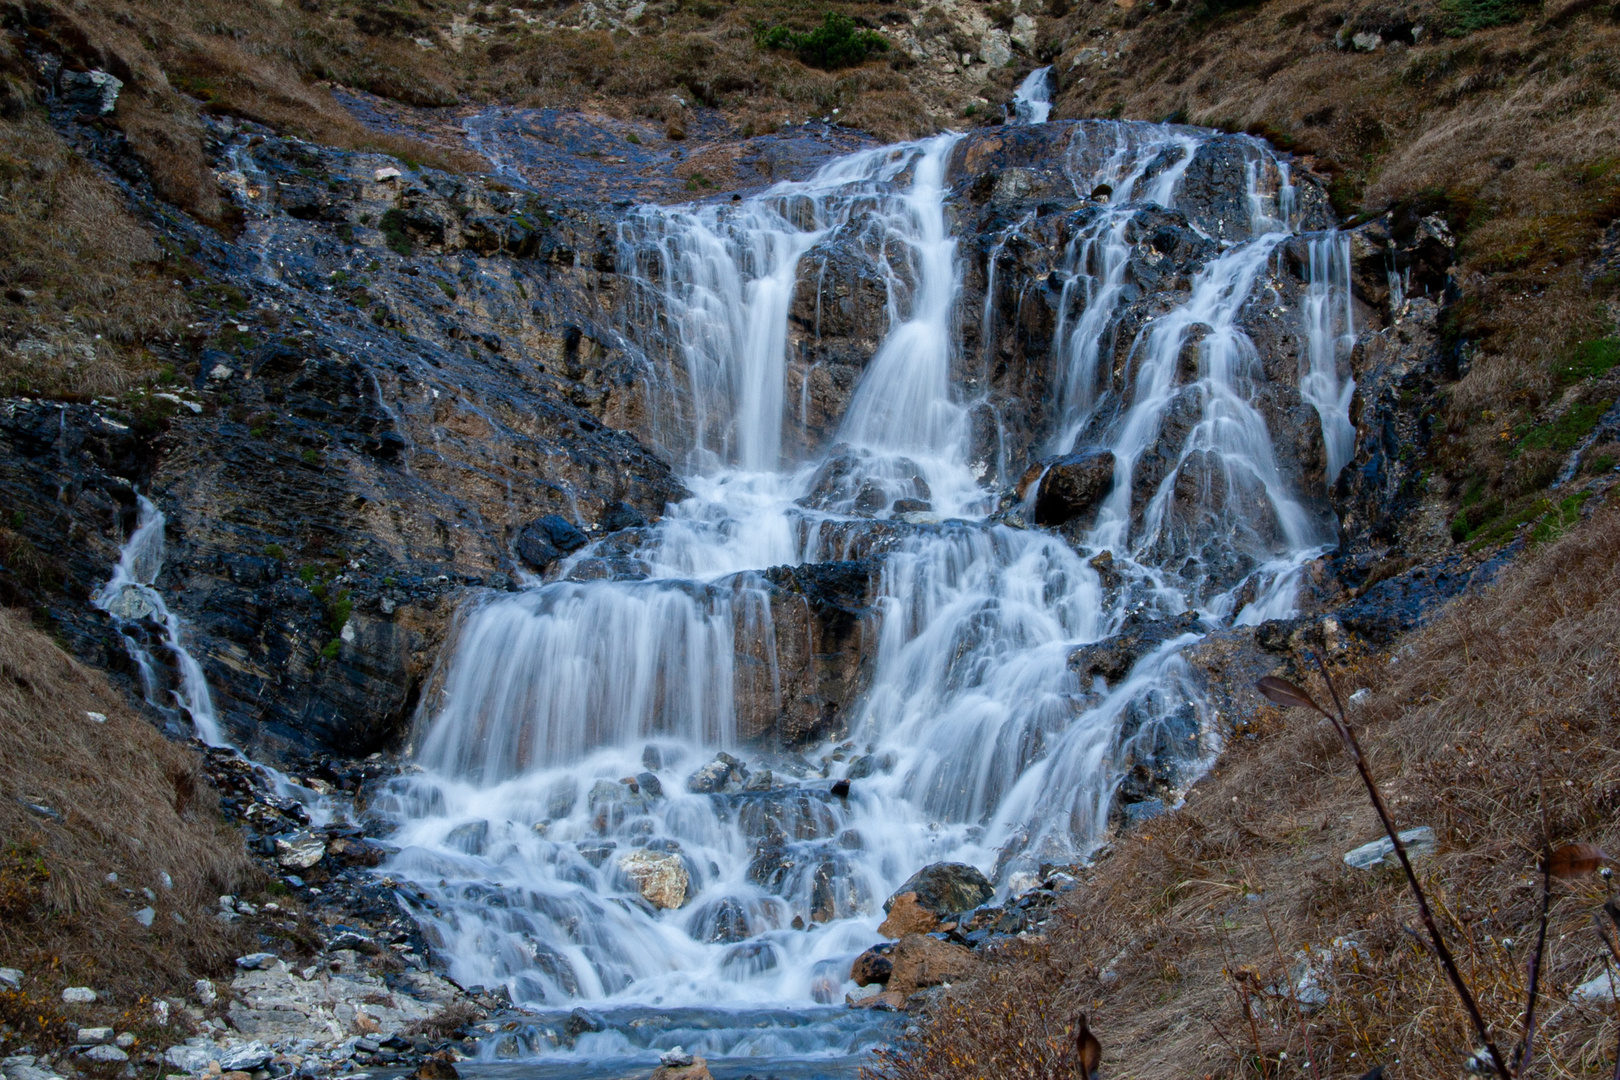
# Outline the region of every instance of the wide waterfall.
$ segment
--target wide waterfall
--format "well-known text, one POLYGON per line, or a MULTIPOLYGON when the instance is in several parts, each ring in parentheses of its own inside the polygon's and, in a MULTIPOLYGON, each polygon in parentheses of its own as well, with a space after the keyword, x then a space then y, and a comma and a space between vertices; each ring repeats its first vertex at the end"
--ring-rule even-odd
MULTIPOLYGON (((1042 864, 1079 861, 1106 837, 1115 792, 1132 758, 1168 755, 1190 780, 1220 745, 1181 653, 1211 627, 1290 614, 1299 568, 1333 544, 1334 525, 1315 491, 1300 490, 1259 405, 1268 369, 1240 317, 1294 243, 1309 247, 1309 284, 1297 319, 1299 394, 1319 415, 1329 483, 1350 457, 1349 304, 1342 238, 1304 234, 1289 166, 1260 141, 1184 127, 1090 121, 1072 126, 1063 167, 1087 215, 1055 260, 1054 397, 1038 453, 1112 452, 1113 485, 1082 534, 1065 538, 1037 527, 1003 489, 1003 468, 976 449, 971 416, 984 391, 962 385, 964 257, 952 227, 950 171, 957 135, 861 152, 737 202, 635 209, 619 232, 620 272, 633 283, 624 332, 647 356, 663 448, 684 464, 690 496, 656 525, 596 542, 518 593, 487 593, 464 607, 414 736, 415 766, 372 805, 401 849, 384 869, 430 898, 416 914, 459 983, 506 986, 514 1000, 544 1010, 590 1005, 607 1023, 564 1049, 535 1036, 508 1052, 572 1059, 643 1061, 677 1042, 713 1057, 845 1058, 881 1035, 882 1019, 842 1007, 851 958, 876 941, 884 898, 925 863, 972 862, 1008 892, 1042 864), (878 557, 860 700, 834 743, 795 749, 748 741, 787 694, 766 569, 859 555, 878 557), (835 246, 860 258, 884 289, 886 332, 866 363, 834 437, 811 449, 790 368, 789 310, 821 253, 835 246), (1218 138, 1244 157, 1243 223, 1229 222, 1177 302, 1138 325, 1125 322, 1138 215, 1174 208, 1195 158, 1218 138), (1076 673, 1069 655, 1143 617, 1185 619, 1113 683, 1076 673), (718 794, 689 789, 687 778, 725 751, 749 761, 748 782, 718 794), (634 882, 649 863, 678 867, 669 901, 655 907, 634 882)), ((1045 73, 1021 98, 1044 120, 1045 73)))

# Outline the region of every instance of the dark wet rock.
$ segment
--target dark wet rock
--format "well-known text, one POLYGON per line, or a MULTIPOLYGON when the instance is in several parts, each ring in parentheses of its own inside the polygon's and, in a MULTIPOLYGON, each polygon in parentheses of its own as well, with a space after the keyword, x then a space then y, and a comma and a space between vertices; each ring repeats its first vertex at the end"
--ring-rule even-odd
POLYGON ((515 549, 519 557, 531 568, 538 571, 543 570, 558 559, 587 545, 588 537, 565 518, 556 514, 548 514, 537 518, 524 527, 518 534, 515 549))
POLYGON ((848 976, 857 986, 884 985, 889 981, 893 966, 890 956, 894 947, 892 943, 882 943, 861 953, 853 962, 848 976))
POLYGON ((994 896, 994 886, 979 870, 964 863, 936 863, 923 868, 909 878, 884 904, 884 911, 889 911, 899 897, 912 893, 918 906, 940 917, 973 909, 994 896))
POLYGON ((1033 509, 1035 523, 1048 526, 1065 524, 1090 514, 1107 495, 1112 486, 1115 469, 1115 454, 1106 450, 1093 450, 1054 458, 1031 465, 1019 482, 1018 495, 1024 499, 1032 486, 1035 490, 1033 509))
POLYGON ((1084 678, 1102 677, 1106 682, 1113 684, 1124 678, 1141 658, 1175 636, 1200 630, 1200 622, 1196 613, 1189 612, 1172 618, 1152 618, 1146 613, 1133 614, 1122 627, 1119 633, 1094 644, 1079 647, 1069 655, 1069 667, 1084 678))
POLYGON ((716 794, 728 791, 740 790, 748 775, 748 770, 743 763, 728 753, 720 752, 712 761, 701 767, 687 778, 686 785, 688 791, 699 794, 716 794))

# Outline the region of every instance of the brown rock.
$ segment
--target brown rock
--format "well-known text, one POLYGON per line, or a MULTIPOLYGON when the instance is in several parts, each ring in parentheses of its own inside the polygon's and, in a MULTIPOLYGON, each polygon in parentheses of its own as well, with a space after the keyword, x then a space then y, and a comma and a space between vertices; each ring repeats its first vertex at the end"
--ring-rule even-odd
POLYGON ((433 1055, 423 1060, 413 1075, 413 1080, 459 1080, 459 1074, 451 1060, 446 1055, 433 1055))
POLYGON ((915 892, 904 892, 893 898, 887 917, 877 931, 886 938, 902 938, 908 935, 925 934, 935 929, 940 924, 939 916, 922 907, 915 892))
POLYGON ((852 1007, 885 1011, 897 1011, 903 1009, 908 996, 897 991, 885 991, 854 1002, 852 1007))
POLYGON ((651 1074, 650 1080, 713 1080, 712 1075, 706 1066, 706 1061, 701 1057, 694 1057, 691 1065, 678 1067, 662 1065, 651 1074))
POLYGON ((892 955, 892 969, 886 993, 899 993, 905 998, 918 989, 959 980, 969 974, 976 962, 969 949, 922 934, 909 934, 897 944, 892 955))
POLYGON ((1059 525, 1088 513, 1107 496, 1113 482, 1115 459, 1111 451, 1091 450, 1046 460, 1030 466, 1019 480, 1018 489, 1020 498, 1025 497, 1030 486, 1038 483, 1034 505, 1034 523, 1042 525, 1059 525))

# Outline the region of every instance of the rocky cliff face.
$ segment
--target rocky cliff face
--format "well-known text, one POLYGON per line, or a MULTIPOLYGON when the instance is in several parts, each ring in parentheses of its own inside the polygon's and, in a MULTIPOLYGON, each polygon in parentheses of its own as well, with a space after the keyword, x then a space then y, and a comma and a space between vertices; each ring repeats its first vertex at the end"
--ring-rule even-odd
MULTIPOLYGON (((406 731, 464 588, 505 588, 550 571, 580 542, 615 536, 569 574, 634 576, 638 529, 678 499, 692 386, 666 328, 640 321, 646 270, 624 238, 625 199, 685 196, 676 172, 691 155, 726 161, 740 192, 807 172, 858 142, 832 132, 733 140, 718 128, 710 142, 654 153, 558 114, 492 113, 465 122, 501 175, 458 178, 372 154, 339 152, 228 121, 216 121, 209 144, 221 183, 241 212, 237 229, 224 236, 167 211, 138 179, 123 185, 161 235, 169 267, 206 314, 166 348, 167 387, 77 404, 18 399, 6 403, 0 481, 21 533, 49 556, 53 581, 15 586, 43 605, 81 653, 127 668, 119 639, 84 600, 107 575, 141 490, 169 515, 169 556, 158 584, 188 627, 228 735, 254 751, 285 755, 358 754, 396 744, 406 731), (626 154, 604 161, 609 136, 626 154), (578 538, 557 541, 542 519, 578 538)), ((1452 370, 1435 339, 1436 303, 1391 293, 1391 269, 1412 268, 1428 292, 1444 286, 1450 239, 1438 223, 1398 237, 1382 218, 1353 231, 1358 425, 1353 463, 1329 492, 1317 414, 1299 397, 1299 319, 1309 256, 1301 239, 1280 246, 1241 321, 1267 365, 1262 409, 1297 486, 1340 515, 1343 558, 1317 592, 1324 603, 1340 599, 1394 548, 1424 555, 1439 545, 1410 452, 1427 437, 1426 404, 1452 370)), ((1008 489, 1048 451, 1037 439, 1057 422, 1058 325, 1074 316, 1075 250, 1108 209, 1108 191, 1076 191, 1070 157, 1107 153, 1103 137, 1059 124, 975 131, 952 153, 948 208, 963 270, 955 380, 974 393, 974 456, 1008 489)), ((869 619, 880 553, 928 518, 926 490, 905 511, 847 525, 829 547, 851 560, 770 572, 772 639, 748 642, 743 660, 772 673, 742 710, 744 733, 794 744, 838 731, 874 648, 869 619)), ((829 450, 860 373, 885 332, 884 282, 867 232, 841 229, 803 258, 791 312, 783 453, 797 459, 829 450)), ((1188 296, 1196 274, 1247 221, 1245 136, 1206 141, 1186 166, 1177 209, 1136 213, 1123 231, 1130 262, 1099 364, 1104 395, 1124 393, 1139 328, 1188 296)), ((1158 453, 1137 464, 1135 506, 1144 507, 1195 415, 1171 411, 1158 453)), ((117 170, 123 142, 63 110, 57 120, 83 152, 117 170)), ((1293 184, 1305 228, 1332 224, 1320 184, 1303 174, 1293 184)), ((356 98, 353 107, 381 129, 398 130, 411 115, 356 98)), ((831 466, 818 491, 853 502, 831 466)))

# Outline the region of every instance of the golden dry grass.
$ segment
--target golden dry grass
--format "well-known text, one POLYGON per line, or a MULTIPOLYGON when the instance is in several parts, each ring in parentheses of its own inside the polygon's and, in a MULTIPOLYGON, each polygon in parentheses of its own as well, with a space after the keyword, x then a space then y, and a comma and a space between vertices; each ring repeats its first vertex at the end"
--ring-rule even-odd
MULTIPOLYGON (((1282 713, 1255 696, 1251 720, 1256 739, 1238 739, 1180 810, 1143 826, 1094 868, 1066 905, 1063 926, 1045 945, 1001 959, 928 1026, 917 1056, 885 1071, 892 1078, 1042 1076, 1051 1038, 1083 1011, 1103 1041, 1108 1077, 1305 1076, 1306 1037, 1321 1077, 1353 1077, 1383 1063, 1392 1079, 1457 1076, 1474 1043, 1467 1021, 1424 942, 1413 904, 1398 870, 1356 871, 1342 865, 1342 853, 1382 834, 1365 795, 1332 729, 1302 712, 1282 713), (1363 952, 1343 951, 1323 981, 1333 994, 1327 1006, 1306 1014, 1275 992, 1299 952, 1353 939, 1363 952)), ((1342 691, 1371 690, 1350 712, 1400 827, 1433 826, 1441 853, 1418 864, 1452 946, 1504 1053, 1515 1044, 1539 893, 1534 871, 1544 812, 1554 844, 1581 840, 1620 850, 1620 508, 1605 506, 1563 540, 1536 551, 1482 596, 1457 601, 1431 626, 1388 655, 1346 659, 1334 672, 1342 691)), ((1612 1076, 1619 1030, 1614 1006, 1571 1002, 1570 988, 1603 972, 1605 951, 1592 920, 1611 889, 1597 875, 1556 884, 1535 1071, 1545 1077, 1612 1076)), ((1321 681, 1283 669, 1320 696, 1321 681)))
POLYGON ((33 628, 19 610, 0 608, 0 964, 25 971, 21 992, 0 995, 0 1044, 53 1045, 67 1035, 59 991, 69 985, 90 985, 103 1000, 71 1017, 81 1023, 95 1018, 127 1028, 150 1024, 149 1001, 160 995, 187 995, 195 979, 229 972, 233 958, 252 946, 242 933, 211 918, 216 898, 261 884, 236 832, 225 826, 191 752, 169 742, 125 704, 124 696, 33 628), (150 930, 132 916, 148 904, 157 911, 150 930), (32 804, 54 810, 59 819, 29 808, 32 804), (107 717, 103 724, 86 715, 92 711, 107 717))

